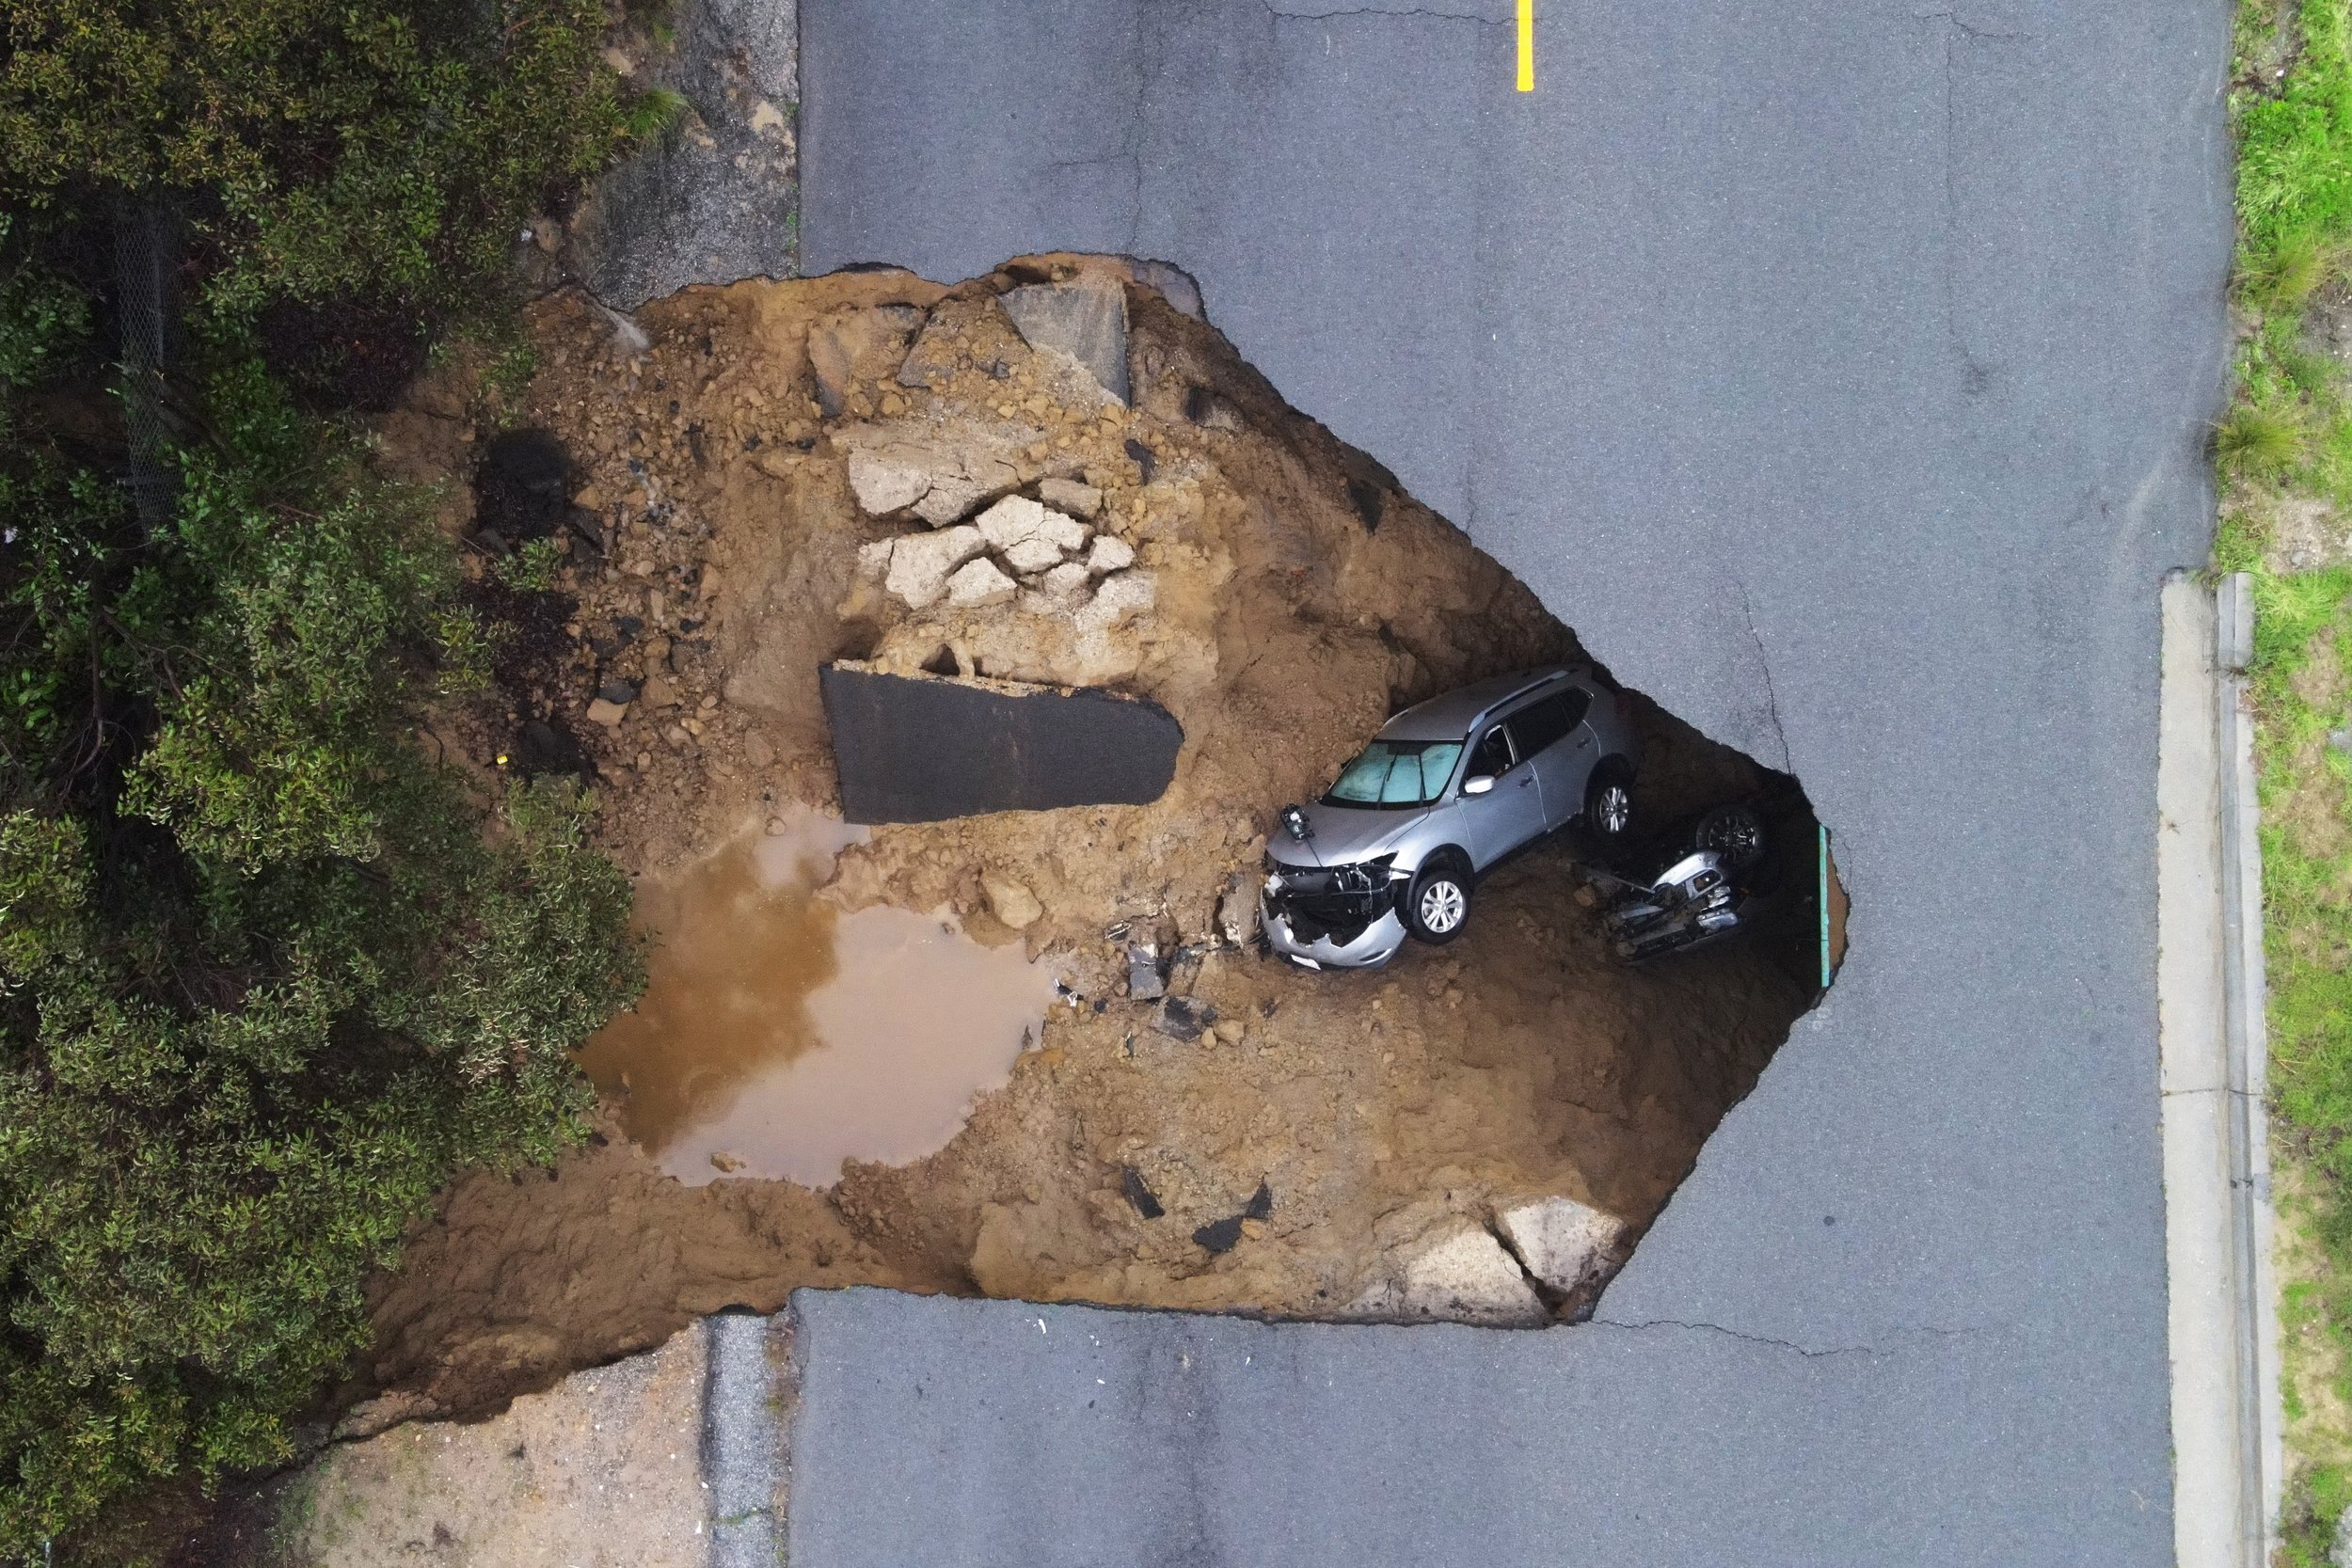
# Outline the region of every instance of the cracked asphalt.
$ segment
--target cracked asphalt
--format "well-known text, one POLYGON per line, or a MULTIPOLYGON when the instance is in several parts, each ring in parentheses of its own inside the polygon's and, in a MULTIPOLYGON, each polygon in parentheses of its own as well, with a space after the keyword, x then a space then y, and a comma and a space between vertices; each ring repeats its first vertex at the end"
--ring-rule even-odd
POLYGON ((789 1553, 804 1568, 907 1563, 2154 1564, 2171 1560, 2165 1291, 2155 1066, 2153 806, 2159 578, 2205 558, 2212 512, 2201 445, 2222 385, 2231 222, 2222 99, 2227 7, 2068 0, 1955 7, 1563 0, 1539 5, 1536 93, 1511 92, 1510 4, 1331 10, 1250 0, 803 0, 803 267, 889 261, 951 280, 1024 251, 1110 249, 1172 261, 1200 279, 1210 316, 1295 404, 1376 456, 1529 582, 1615 672, 1714 735, 1794 769, 1833 830, 1853 905, 1848 969, 1720 1132, 1588 1325, 1536 1333, 1286 1324, 851 1293, 804 1296, 789 1553))

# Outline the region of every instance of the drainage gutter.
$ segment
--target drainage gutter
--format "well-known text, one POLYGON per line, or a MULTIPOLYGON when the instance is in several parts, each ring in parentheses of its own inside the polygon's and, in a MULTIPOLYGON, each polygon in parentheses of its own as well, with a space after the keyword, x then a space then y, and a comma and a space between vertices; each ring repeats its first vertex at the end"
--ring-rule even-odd
POLYGON ((2160 1070, 2169 1288, 2176 1561, 2184 1568, 2267 1568, 2284 1481, 2277 1307, 2271 1266, 2272 1210, 2265 1107, 2266 1049, 2260 870, 2250 702, 2244 672, 2253 654, 2250 578, 2225 577, 2216 592, 2185 573, 2165 582, 2158 786, 2160 1070))

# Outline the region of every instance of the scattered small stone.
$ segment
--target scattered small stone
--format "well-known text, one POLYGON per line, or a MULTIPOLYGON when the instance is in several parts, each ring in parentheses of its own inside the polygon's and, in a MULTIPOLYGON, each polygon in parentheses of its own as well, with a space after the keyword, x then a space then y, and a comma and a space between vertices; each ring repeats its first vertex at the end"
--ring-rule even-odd
POLYGON ((647 677, 641 689, 640 695, 647 706, 659 708, 672 707, 677 704, 678 698, 675 682, 667 676, 657 674, 647 677))
POLYGON ((1236 1046, 1242 1043, 1246 1037, 1246 1027, 1239 1020, 1220 1019, 1214 1023, 1213 1032, 1215 1038, 1221 1043, 1230 1046, 1236 1046))
POLYGON ((745 1168, 747 1163, 742 1158, 726 1151, 721 1150, 712 1152, 708 1159, 711 1165, 723 1173, 731 1174, 745 1168))
POLYGON ((603 684, 596 695, 605 703, 624 705, 635 700, 638 694, 638 688, 636 684, 624 679, 612 679, 603 684))
POLYGON ((609 729, 617 727, 627 717, 628 704, 613 702, 600 696, 589 704, 586 716, 589 721, 609 729))

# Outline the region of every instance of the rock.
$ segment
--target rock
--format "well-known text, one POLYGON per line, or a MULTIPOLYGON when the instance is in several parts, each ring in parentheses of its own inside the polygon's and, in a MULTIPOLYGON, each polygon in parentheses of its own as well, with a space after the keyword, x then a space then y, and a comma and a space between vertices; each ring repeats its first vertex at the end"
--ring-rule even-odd
POLYGON ((1105 575, 1125 569, 1134 563, 1135 550, 1126 541, 1110 534, 1103 534, 1095 538, 1086 562, 1087 570, 1095 575, 1105 575))
POLYGON ((1215 915, 1216 930, 1225 942, 1235 947, 1247 946, 1256 936, 1258 928, 1258 899, 1255 889, 1247 879, 1234 879, 1220 895, 1215 915))
POLYGON ((1064 282, 1029 285, 1010 290, 998 299, 1001 307, 1032 349, 1062 352, 1077 361, 1104 390, 1124 404, 1131 397, 1127 365, 1128 320, 1124 287, 1115 278, 1099 274, 1064 282))
POLYGON ((1153 1000, 1165 995, 1166 989, 1156 943, 1131 943, 1127 949, 1127 994, 1131 1000, 1153 1000))
POLYGON ((587 709, 586 717, 590 721, 610 729, 617 727, 627 716, 628 705, 624 703, 614 703, 600 696, 591 702, 587 709))
POLYGON ((1493 1325, 1536 1325, 1548 1321, 1549 1313, 1518 1264, 1495 1237, 1481 1227, 1469 1225, 1418 1254, 1404 1267, 1399 1308, 1407 1317, 1460 1321, 1493 1325))
POLYGON ((1224 1019, 1216 1022, 1213 1027, 1214 1037, 1220 1043, 1231 1046, 1240 1045, 1246 1037, 1246 1026, 1237 1020, 1224 1019))
POLYGON ((1041 573, 1062 562, 1063 551, 1048 540, 1039 537, 1033 537, 1018 542, 1004 551, 1004 561, 1017 575, 1027 576, 1041 573))
POLYGON ((730 1152, 720 1150, 711 1153, 708 1158, 711 1165, 722 1173, 731 1174, 745 1168, 746 1163, 743 1159, 730 1152))
POLYGON ((662 708, 675 706, 679 700, 675 682, 669 677, 657 674, 647 678, 641 691, 642 700, 650 707, 662 708))
POLYGON ((1017 589, 1017 584, 992 562, 985 559, 975 559, 961 567, 946 581, 946 594, 950 605, 963 609, 981 608, 1012 600, 1017 589))
POLYGON ((1044 573, 1039 583, 1040 590, 1052 600, 1067 600, 1080 594, 1090 580, 1089 573, 1083 563, 1070 562, 1053 567, 1044 573))
POLYGON ((1070 552, 1084 547, 1091 531, 1075 520, 1025 497, 1015 495, 1003 497, 974 520, 991 546, 1005 552, 1025 542, 1039 540, 1051 544, 1059 552, 1070 552))
POLYGON ((1613 1251, 1623 1233, 1623 1225, 1614 1217, 1565 1196, 1551 1196, 1504 1209, 1497 1215, 1497 1227, 1528 1273, 1549 1289, 1568 1296, 1597 1282, 1612 1268, 1613 1251))
POLYGON ((925 534, 906 535, 894 540, 884 587, 913 609, 922 610, 937 600, 946 588, 949 576, 983 551, 986 543, 977 527, 961 525, 925 534))
POLYGON ((860 575, 870 579, 880 579, 886 574, 891 561, 896 538, 882 538, 862 545, 858 549, 857 565, 860 575))
POLYGON ((1074 619, 1081 631, 1104 630, 1119 626, 1136 615, 1149 610, 1155 601, 1155 589, 1148 573, 1129 571, 1106 577, 1091 601, 1077 611, 1074 619))
POLYGON ((1043 504, 1079 519, 1091 520, 1100 514, 1104 498, 1100 489, 1076 480, 1050 476, 1040 483, 1039 499, 1043 504))
POLYGON ((982 886, 992 911, 1004 925, 1017 930, 1025 929, 1043 915, 1042 906, 1028 887, 1020 881, 992 874, 983 874, 982 886))
POLYGON ((598 689, 596 696, 608 704, 624 705, 635 700, 639 689, 636 684, 624 679, 615 678, 605 682, 598 689))

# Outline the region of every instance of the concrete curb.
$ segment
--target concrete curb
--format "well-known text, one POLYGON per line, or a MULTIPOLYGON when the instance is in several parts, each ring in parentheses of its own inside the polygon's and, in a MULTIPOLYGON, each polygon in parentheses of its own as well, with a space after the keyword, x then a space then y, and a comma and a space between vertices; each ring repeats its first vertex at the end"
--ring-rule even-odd
POLYGON ((706 1319, 701 1325, 708 1351, 703 1403, 702 1471, 709 1495, 708 1568, 772 1568, 779 1560, 786 1469, 785 1444, 791 1386, 788 1371, 791 1328, 788 1313, 770 1317, 732 1309, 706 1319))
POLYGON ((2241 575, 2224 579, 2217 595, 2190 575, 2175 573, 2164 585, 2158 801, 2160 1081, 2166 1182, 2177 1562, 2184 1568, 2265 1568, 2270 1560, 2284 1477, 2278 1320, 2270 1258, 2272 1217, 2265 1107, 2266 1071, 2260 867, 2250 709, 2243 672, 2252 654, 2251 583, 2241 575))

